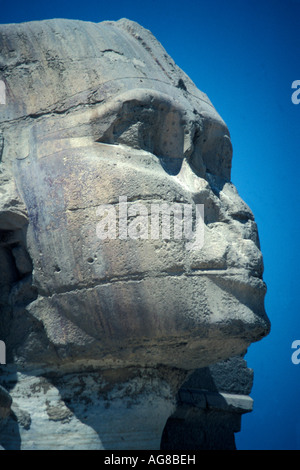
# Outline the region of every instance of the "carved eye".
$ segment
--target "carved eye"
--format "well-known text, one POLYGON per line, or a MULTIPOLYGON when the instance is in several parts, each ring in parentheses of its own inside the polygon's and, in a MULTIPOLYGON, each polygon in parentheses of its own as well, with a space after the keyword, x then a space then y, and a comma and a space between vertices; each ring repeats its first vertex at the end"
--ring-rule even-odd
POLYGON ((230 179, 232 148, 228 129, 222 122, 209 116, 198 115, 200 120, 196 120, 194 115, 188 119, 186 110, 181 107, 173 98, 160 92, 144 89, 134 89, 119 96, 109 104, 106 105, 102 116, 98 116, 94 124, 96 131, 96 141, 108 144, 122 144, 130 147, 147 151, 157 156, 166 172, 172 175, 178 174, 181 168, 183 158, 187 157, 191 166, 198 175, 204 177, 208 173, 230 179))
POLYGON ((120 102, 120 106, 112 110, 108 126, 103 133, 101 137, 97 138, 98 142, 113 144, 123 144, 138 149, 142 149, 156 155, 159 159, 164 169, 170 174, 177 174, 180 170, 184 154, 184 141, 185 123, 182 110, 172 102, 171 98, 159 95, 142 90, 138 98, 130 98, 120 102))

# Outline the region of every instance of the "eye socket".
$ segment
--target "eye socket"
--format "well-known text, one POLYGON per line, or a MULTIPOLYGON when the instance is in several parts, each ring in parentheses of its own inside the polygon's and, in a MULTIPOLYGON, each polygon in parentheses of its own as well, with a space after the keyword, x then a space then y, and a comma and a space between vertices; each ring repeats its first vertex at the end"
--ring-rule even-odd
POLYGON ((172 164, 171 159, 179 160, 184 158, 184 133, 185 122, 183 119, 181 110, 168 100, 154 98, 150 99, 147 94, 147 100, 130 99, 122 103, 118 110, 114 110, 110 120, 110 124, 97 141, 110 144, 123 144, 131 147, 148 151, 162 159, 163 165, 167 166, 171 171, 176 171, 179 166, 179 162, 172 164))
POLYGON ((94 123, 96 141, 108 144, 122 144, 130 147, 147 151, 157 156, 160 160, 162 167, 170 174, 175 175, 179 173, 183 158, 186 157, 197 175, 204 177, 210 173, 228 180, 230 179, 232 153, 232 147, 227 127, 221 120, 210 116, 199 115, 196 121, 194 112, 192 117, 190 112, 179 105, 177 101, 165 94, 148 89, 135 89, 118 96, 110 103, 105 105, 103 114, 96 119, 94 123))

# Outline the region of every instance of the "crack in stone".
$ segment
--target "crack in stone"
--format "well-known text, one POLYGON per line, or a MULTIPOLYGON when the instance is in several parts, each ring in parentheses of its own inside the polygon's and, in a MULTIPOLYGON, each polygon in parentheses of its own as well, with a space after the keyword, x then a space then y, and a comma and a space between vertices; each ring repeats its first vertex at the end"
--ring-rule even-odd
MULTIPOLYGON (((141 196, 127 197, 127 199, 126 203, 129 204, 129 203, 133 204, 140 201, 147 202, 151 204, 157 204, 161 205, 165 203, 170 204, 176 203, 179 204, 186 204, 186 202, 178 199, 175 199, 171 201, 166 200, 162 200, 160 196, 158 195, 152 196, 154 195, 151 195, 147 196, 141 196)), ((117 205, 121 202, 119 200, 117 201, 111 201, 100 203, 96 205, 92 205, 81 207, 71 207, 66 209, 67 211, 74 212, 80 210, 84 210, 93 208, 97 208, 103 205, 113 205, 113 206, 117 205)))

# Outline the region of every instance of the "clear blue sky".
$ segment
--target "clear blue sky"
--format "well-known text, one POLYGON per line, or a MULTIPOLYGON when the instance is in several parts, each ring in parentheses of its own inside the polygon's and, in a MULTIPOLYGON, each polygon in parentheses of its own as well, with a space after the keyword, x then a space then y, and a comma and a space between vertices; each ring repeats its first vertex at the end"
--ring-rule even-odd
POLYGON ((300 365, 294 365, 291 360, 293 340, 300 339, 299 278, 299 179, 300 105, 294 105, 291 100, 293 80, 300 80, 300 0, 294 0, 172 0, 128 0, 40 1, 0 0, 0 22, 5 23, 54 18, 67 18, 93 21, 114 20, 124 17, 134 20, 152 31, 176 62, 191 78, 202 91, 206 92, 230 129, 234 148, 232 179, 244 200, 249 204, 255 215, 258 225, 265 266, 264 278, 268 286, 266 309, 272 323, 272 331, 268 337, 250 347, 246 359, 255 372, 254 388, 251 395, 254 399, 254 411, 242 419, 242 430, 236 437, 238 449, 300 449, 300 365))

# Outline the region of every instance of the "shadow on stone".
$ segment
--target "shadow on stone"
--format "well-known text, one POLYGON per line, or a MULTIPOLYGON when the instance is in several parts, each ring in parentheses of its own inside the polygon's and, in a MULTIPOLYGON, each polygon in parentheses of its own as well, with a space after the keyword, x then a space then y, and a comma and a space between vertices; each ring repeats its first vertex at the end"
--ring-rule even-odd
POLYGON ((252 370, 247 368, 246 363, 242 357, 234 357, 209 367, 199 369, 192 374, 180 389, 178 393, 176 410, 168 420, 164 429, 161 442, 161 450, 236 450, 234 433, 239 432, 241 427, 241 414, 252 411, 252 400, 248 395, 252 389, 253 375, 252 370))

